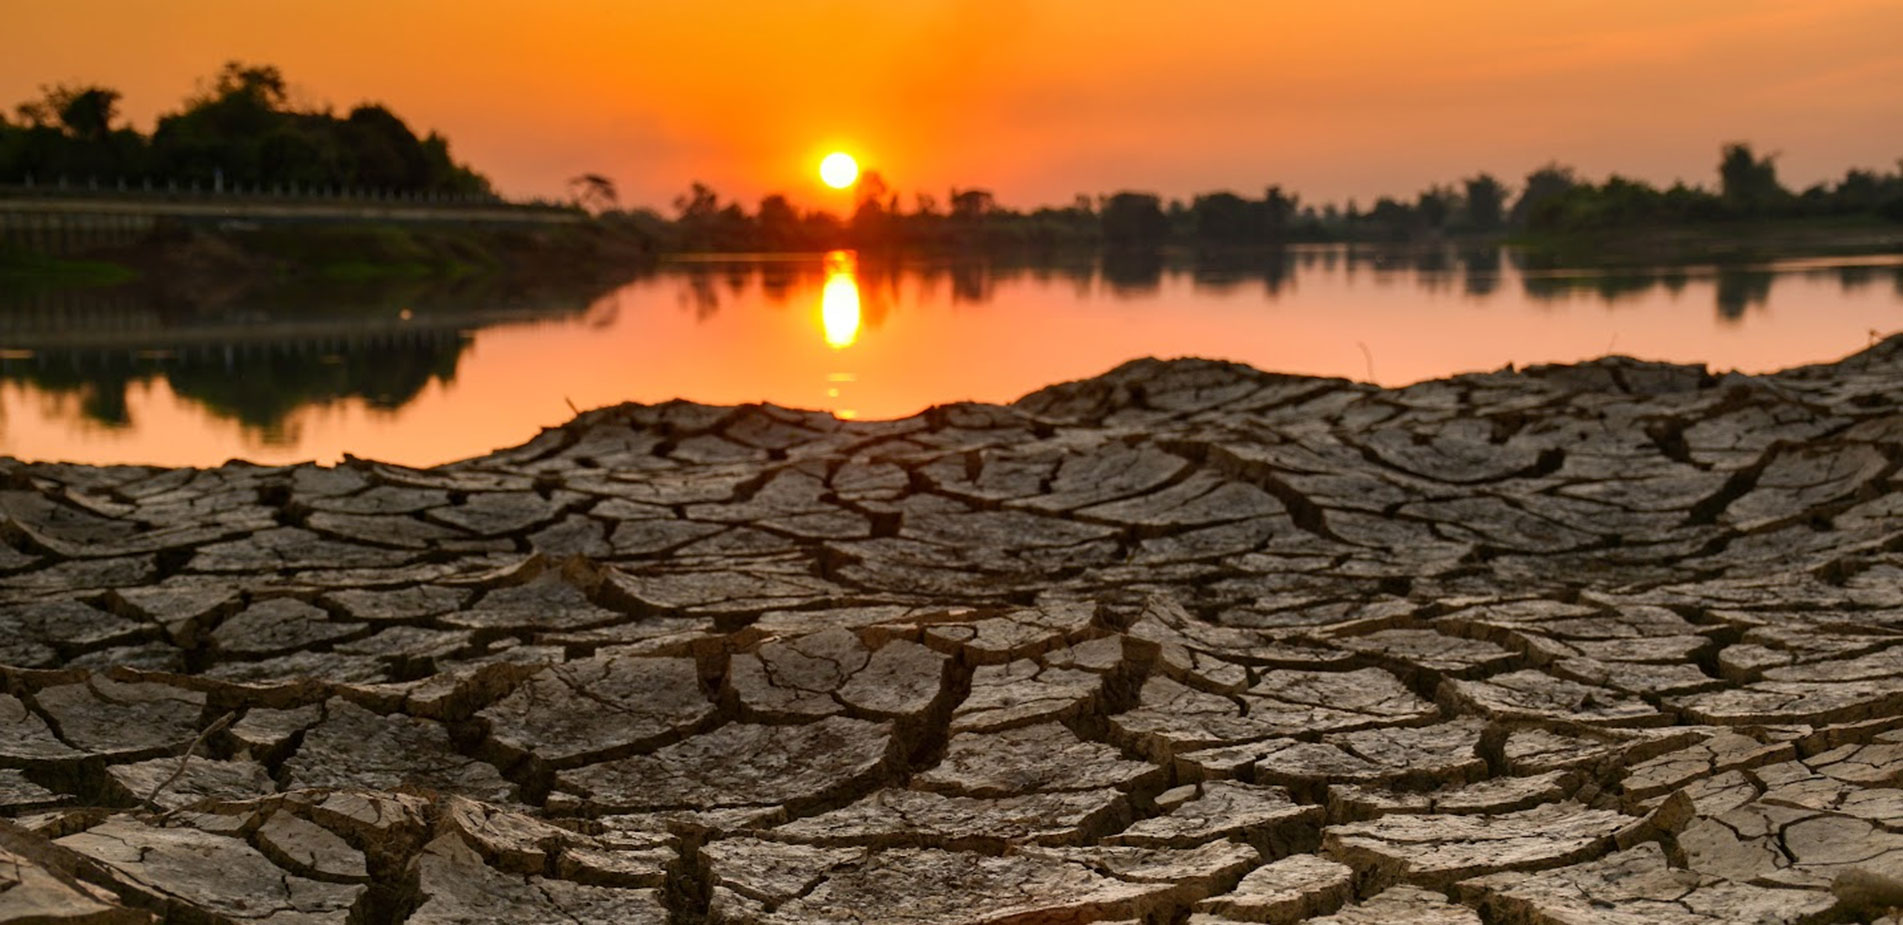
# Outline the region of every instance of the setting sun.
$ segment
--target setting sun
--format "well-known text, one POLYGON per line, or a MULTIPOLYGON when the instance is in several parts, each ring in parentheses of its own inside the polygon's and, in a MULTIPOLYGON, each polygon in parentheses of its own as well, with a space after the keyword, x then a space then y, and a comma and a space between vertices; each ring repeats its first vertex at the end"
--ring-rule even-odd
POLYGON ((827 185, 836 189, 844 189, 852 185, 856 180, 859 172, 857 162, 849 155, 842 152, 835 152, 823 159, 820 165, 820 177, 827 185))

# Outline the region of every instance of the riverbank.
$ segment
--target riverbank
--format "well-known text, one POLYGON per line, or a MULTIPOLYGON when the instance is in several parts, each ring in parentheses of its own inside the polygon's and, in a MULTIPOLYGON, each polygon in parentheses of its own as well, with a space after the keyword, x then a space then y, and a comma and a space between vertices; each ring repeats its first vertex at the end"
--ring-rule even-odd
POLYGON ((1696 225, 1607 229, 1593 232, 1522 234, 1503 239, 1526 257, 1529 266, 1544 268, 1613 268, 1697 264, 1738 265, 1793 258, 1852 256, 1903 253, 1903 223, 1854 217, 1773 221, 1745 221, 1696 225))
MULTIPOLYGON (((750 254, 674 252, 666 249, 666 237, 649 224, 611 220, 584 220, 571 223, 517 227, 451 224, 320 224, 227 228, 172 226, 130 244, 98 248, 63 257, 0 248, 0 283, 18 289, 66 289, 140 284, 198 292, 226 292, 276 284, 328 284, 480 277, 614 281, 663 259, 732 259, 750 254)), ((1475 253, 1506 246, 1523 266, 1536 269, 1612 269, 1701 265, 1740 266, 1780 259, 1903 253, 1903 224, 1853 218, 1731 223, 1573 233, 1434 237, 1412 242, 1332 242, 1374 251, 1475 253)), ((865 258, 885 261, 970 259, 1023 265, 1096 264, 1123 270, 1177 261, 1219 267, 1259 262, 1287 250, 1280 248, 1172 244, 1152 249, 1105 249, 1091 240, 1059 241, 994 248, 864 249, 865 258)))
POLYGON ((1623 359, 1463 376, 1392 389, 1203 361, 1138 361, 1004 405, 950 404, 901 421, 857 422, 770 406, 624 405, 586 413, 518 447, 427 470, 352 459, 335 468, 2 465, 0 845, 16 884, 0 901, 109 918, 121 906, 210 918, 286 909, 314 919, 796 922, 1029 920, 1242 922, 1342 912, 1355 920, 1511 921, 1700 909, 1730 921, 1872 920, 1890 911, 1903 870, 1892 784, 1903 769, 1903 698, 1895 686, 1902 626, 1903 337, 1837 362, 1753 377, 1623 359))
POLYGON ((275 225, 230 229, 168 225, 133 243, 95 248, 65 257, 0 250, 0 282, 18 289, 56 289, 134 285, 185 296, 310 285, 325 286, 386 282, 491 278, 526 282, 553 280, 574 283, 619 281, 656 260, 651 242, 634 232, 605 223, 585 221, 570 224, 529 226, 351 224, 275 225))

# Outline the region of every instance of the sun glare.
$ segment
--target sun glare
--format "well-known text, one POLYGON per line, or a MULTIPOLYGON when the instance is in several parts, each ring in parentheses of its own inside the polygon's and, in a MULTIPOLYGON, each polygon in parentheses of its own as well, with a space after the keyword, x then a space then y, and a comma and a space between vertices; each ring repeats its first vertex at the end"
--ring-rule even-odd
POLYGON ((858 336, 861 323, 860 296, 855 277, 853 254, 845 251, 833 251, 826 256, 826 277, 821 294, 821 324, 825 342, 834 349, 843 349, 853 344, 858 336))
POLYGON ((859 171, 855 159, 843 152, 835 152, 824 158, 820 164, 820 176, 827 185, 836 189, 843 189, 849 187, 856 181, 859 171))

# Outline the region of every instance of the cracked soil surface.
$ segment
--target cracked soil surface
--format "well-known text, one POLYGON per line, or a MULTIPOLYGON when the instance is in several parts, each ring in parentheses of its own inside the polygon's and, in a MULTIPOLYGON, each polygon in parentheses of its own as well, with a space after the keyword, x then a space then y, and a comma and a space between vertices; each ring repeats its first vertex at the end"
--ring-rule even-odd
POLYGON ((288 923, 626 922, 1227 923, 1895 922, 1903 881, 1903 338, 1835 363, 1752 377, 1621 359, 1468 376, 1392 390, 1201 361, 1140 361, 1003 406, 952 405, 893 422, 850 422, 776 407, 622 406, 588 413, 517 448, 425 471, 351 459, 336 468, 229 465, 213 470, 0 463, 0 921, 288 923))

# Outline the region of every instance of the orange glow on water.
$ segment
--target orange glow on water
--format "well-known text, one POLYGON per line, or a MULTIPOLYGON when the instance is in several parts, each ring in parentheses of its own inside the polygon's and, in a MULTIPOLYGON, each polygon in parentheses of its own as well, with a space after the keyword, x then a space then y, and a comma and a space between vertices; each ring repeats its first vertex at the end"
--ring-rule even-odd
POLYGON ((826 276, 821 295, 821 324, 825 342, 837 351, 851 346, 858 338, 862 322, 860 295, 855 273, 855 257, 849 251, 833 251, 826 256, 826 276))
MULTIPOLYGON (((233 457, 268 463, 355 456, 426 466, 518 444, 584 408, 682 398, 717 404, 764 401, 865 419, 893 418, 957 400, 1007 401, 1054 382, 1098 374, 1136 356, 1209 356, 1288 373, 1341 376, 1393 385, 1513 363, 1572 362, 1610 352, 1756 372, 1833 359, 1867 346, 1872 333, 1903 330, 1903 258, 1871 258, 1869 266, 1795 265, 1753 290, 1705 268, 1637 289, 1597 289, 1592 275, 1554 292, 1561 279, 1501 266, 1492 277, 1348 261, 1339 248, 1294 254, 1286 280, 1220 279, 1172 269, 1138 285, 1092 270, 1003 269, 982 274, 940 264, 898 269, 836 253, 830 262, 684 263, 630 283, 584 311, 474 327, 443 356, 441 371, 395 408, 334 391, 294 407, 268 431, 241 422, 215 404, 232 396, 168 366, 148 377, 69 387, 68 361, 17 343, 18 359, 0 359, 0 453, 41 460, 213 466, 233 457), (122 408, 115 422, 88 415, 88 403, 122 408)), ((108 355, 122 355, 155 345, 126 341, 114 327, 108 355)))

